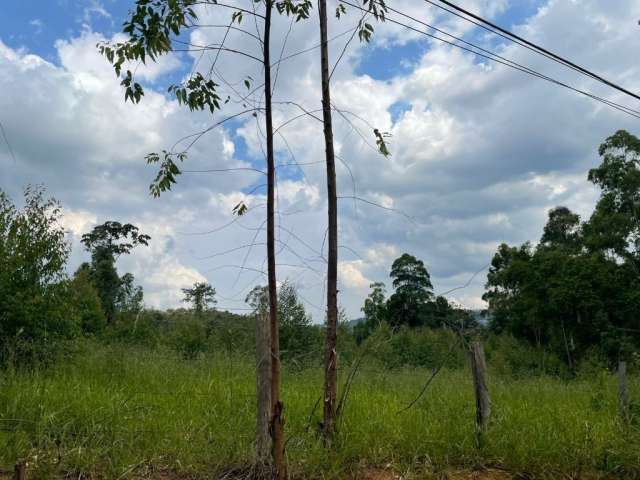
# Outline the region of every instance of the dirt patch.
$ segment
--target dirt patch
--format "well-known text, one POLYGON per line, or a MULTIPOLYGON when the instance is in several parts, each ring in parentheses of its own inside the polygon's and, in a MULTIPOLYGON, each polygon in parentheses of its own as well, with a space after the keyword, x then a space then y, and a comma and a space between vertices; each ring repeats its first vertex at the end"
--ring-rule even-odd
POLYGON ((486 469, 475 471, 458 471, 446 472, 442 474, 442 480, 511 480, 515 478, 510 474, 502 470, 494 469, 486 469))
POLYGON ((362 471, 354 476, 354 480, 399 480, 402 478, 401 475, 389 469, 378 469, 370 468, 362 471))
POLYGON ((360 472, 353 476, 353 480, 514 480, 513 476, 507 472, 497 469, 486 469, 474 471, 466 470, 455 470, 431 474, 412 474, 405 476, 389 468, 370 468, 360 472))

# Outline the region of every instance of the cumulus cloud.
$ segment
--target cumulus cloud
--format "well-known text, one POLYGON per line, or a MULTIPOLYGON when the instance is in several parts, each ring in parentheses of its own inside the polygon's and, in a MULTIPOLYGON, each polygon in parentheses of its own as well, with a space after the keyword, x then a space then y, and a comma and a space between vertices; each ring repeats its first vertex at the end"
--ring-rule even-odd
MULTIPOLYGON (((340 302, 351 316, 357 316, 371 281, 387 281, 392 260, 405 251, 425 260, 437 293, 464 286, 448 295, 468 307, 480 307, 485 268, 499 242, 518 243, 539 239, 548 209, 563 203, 587 218, 599 192, 585 180, 587 170, 598 163, 597 145, 618 128, 637 129, 629 117, 568 91, 386 23, 377 25, 373 45, 352 45, 332 77, 336 145, 340 215, 340 302), (361 70, 362 60, 371 48, 378 59, 392 62, 397 48, 414 45, 419 56, 392 78, 378 79, 375 71, 361 70), (390 133, 391 158, 377 154, 373 128, 390 133), (387 210, 357 199, 378 203, 387 210)), ((259 172, 237 171, 197 173, 193 170, 247 168, 264 169, 262 116, 239 116, 235 122, 202 137, 189 152, 188 162, 175 190, 156 201, 148 197, 147 186, 154 173, 142 160, 148 152, 171 148, 178 139, 207 128, 221 117, 190 113, 165 95, 165 79, 188 75, 193 65, 206 72, 217 57, 213 76, 226 94, 234 96, 248 76, 260 82, 261 65, 229 54, 169 56, 136 72, 148 87, 141 105, 125 104, 117 78, 94 49, 103 36, 87 29, 80 36, 56 42, 60 65, 55 65, 34 54, 13 50, 0 43, 0 81, 5 86, 0 111, 13 113, 3 121, 16 154, 17 165, 0 149, 0 165, 13 176, 0 187, 12 191, 26 183, 45 183, 63 202, 71 231, 78 232, 106 219, 137 220, 153 233, 152 246, 122 260, 122 269, 130 269, 145 286, 148 304, 159 306, 178 305, 181 287, 206 278, 218 289, 221 307, 244 307, 244 295, 255 283, 265 283, 264 218, 264 176, 259 172), (234 217, 230 211, 242 200, 251 208, 243 218, 234 217)), ((324 315, 326 205, 322 127, 310 113, 320 109, 317 51, 286 58, 318 43, 316 21, 295 23, 289 35, 290 19, 275 16, 274 54, 287 59, 278 64, 274 117, 279 181, 278 278, 294 280, 318 322, 324 315)), ((624 0, 611 5, 594 0, 575 2, 547 0, 531 18, 522 18, 514 28, 521 34, 629 87, 640 91, 640 70, 636 50, 640 0, 624 0)), ((473 31, 470 24, 424 4, 402 0, 393 7, 499 51, 504 56, 615 101, 627 102, 621 95, 516 46, 504 44, 473 31)), ((473 0, 464 6, 488 16, 508 13, 513 4, 505 0, 473 0)), ((195 44, 220 43, 226 29, 193 29, 190 40, 195 44)), ((260 55, 253 38, 232 30, 227 41, 251 55, 260 55)), ((203 24, 224 24, 230 12, 210 8, 199 12, 203 24)), ((349 30, 360 17, 353 11, 342 21, 331 20, 331 35, 349 30)), ((336 59, 348 35, 331 41, 331 58, 336 59)), ((246 107, 232 102, 225 107, 230 115, 246 107)))
POLYGON ((74 210, 70 208, 64 208, 61 220, 64 228, 75 236, 80 237, 85 233, 91 230, 97 223, 97 217, 94 213, 84 210, 74 210))

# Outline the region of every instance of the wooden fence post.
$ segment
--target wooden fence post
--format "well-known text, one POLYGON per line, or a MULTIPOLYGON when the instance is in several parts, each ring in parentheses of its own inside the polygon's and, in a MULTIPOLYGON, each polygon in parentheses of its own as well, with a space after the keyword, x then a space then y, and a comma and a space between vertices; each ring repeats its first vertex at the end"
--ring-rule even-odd
POLYGON ((474 387, 476 402, 476 424, 479 430, 483 431, 487 428, 491 412, 491 405, 487 386, 486 367, 484 352, 482 344, 477 341, 473 341, 470 346, 470 353, 471 369, 473 377, 474 387))
POLYGON ((619 404, 619 411, 621 417, 625 422, 629 420, 629 399, 627 390, 626 379, 626 361, 619 361, 618 368, 619 404))
POLYGON ((26 475, 26 462, 20 460, 16 462, 14 469, 14 473, 13 480, 26 480, 27 476, 26 475))
POLYGON ((269 319, 267 312, 258 312, 256 315, 256 358, 257 392, 257 420, 256 443, 256 451, 259 462, 263 463, 269 461, 271 450, 271 438, 269 430, 271 411, 271 345, 269 319))

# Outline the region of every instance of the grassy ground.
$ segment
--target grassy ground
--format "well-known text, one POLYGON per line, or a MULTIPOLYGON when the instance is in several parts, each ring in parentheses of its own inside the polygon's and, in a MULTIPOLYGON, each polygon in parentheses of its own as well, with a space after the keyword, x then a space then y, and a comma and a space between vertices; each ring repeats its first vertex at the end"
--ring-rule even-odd
MULTIPOLYGON (((593 378, 565 381, 549 378, 514 379, 491 376, 490 383, 494 415, 490 429, 478 448, 474 428, 474 400, 468 371, 442 371, 423 399, 410 410, 397 414, 418 392, 429 372, 417 369, 388 371, 367 364, 354 382, 335 450, 327 453, 315 435, 319 411, 308 422, 322 386, 322 370, 285 371, 283 382, 287 435, 287 455, 292 473, 300 477, 343 478, 353 472, 388 465, 398 473, 434 471, 489 465, 549 478, 599 472, 633 477, 640 474, 640 428, 624 425, 617 420, 616 379, 603 372, 593 378)), ((121 347, 95 347, 66 364, 33 372, 0 372, 0 467, 10 469, 18 457, 29 459, 31 478, 49 478, 62 473, 110 478, 127 478, 154 470, 208 475, 225 468, 251 461, 254 430, 254 373, 251 359, 223 357, 186 361, 167 351, 151 351, 121 347)), ((640 399, 640 381, 630 378, 632 398, 640 399)))

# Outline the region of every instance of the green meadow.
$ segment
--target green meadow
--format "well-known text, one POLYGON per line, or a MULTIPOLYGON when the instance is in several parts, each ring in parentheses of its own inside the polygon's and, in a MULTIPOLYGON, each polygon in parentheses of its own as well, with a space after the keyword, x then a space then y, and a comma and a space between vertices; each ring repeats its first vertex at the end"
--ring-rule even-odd
MULTIPOLYGON (((296 478, 347 478, 373 467, 385 466, 408 478, 418 478, 455 468, 497 467, 533 478, 579 478, 583 475, 635 478, 640 472, 640 426, 633 420, 628 424, 618 419, 617 378, 602 369, 568 380, 547 376, 516 376, 497 373, 489 363, 489 384, 493 416, 488 431, 479 438, 474 425, 475 404, 470 373, 467 368, 443 369, 422 397, 411 409, 398 413, 416 397, 432 370, 416 367, 386 368, 375 361, 364 361, 350 389, 334 449, 326 450, 316 432, 321 413, 315 406, 321 393, 322 369, 284 365, 283 391, 286 419, 286 451, 290 474, 296 478)), ((4 470, 9 472, 18 458, 29 462, 29 478, 152 478, 160 472, 206 478, 252 463, 255 426, 255 372, 250 355, 216 354, 188 360, 169 349, 89 344, 69 360, 60 360, 54 367, 3 370, 0 382, 0 461, 4 470)), ((631 399, 640 399, 640 380, 632 374, 629 379, 631 399)), ((342 365, 341 386, 351 366, 342 365)))

